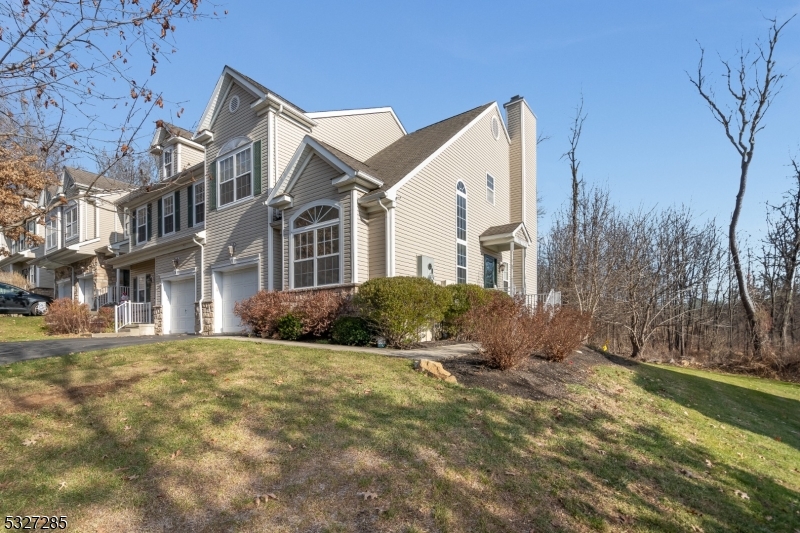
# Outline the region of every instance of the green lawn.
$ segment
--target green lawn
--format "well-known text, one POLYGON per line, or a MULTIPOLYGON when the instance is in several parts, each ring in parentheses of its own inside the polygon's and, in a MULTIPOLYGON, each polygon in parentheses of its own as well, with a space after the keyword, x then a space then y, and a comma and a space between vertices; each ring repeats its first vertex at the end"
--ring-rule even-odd
POLYGON ((53 337, 48 336, 44 324, 44 318, 40 316, 36 317, 26 316, 17 316, 13 317, 0 315, 0 342, 22 341, 29 340, 40 340, 53 337))
POLYGON ((689 531, 795 532, 800 523, 800 387, 792 384, 659 366, 598 366, 586 384, 572 387, 568 400, 534 402, 444 383, 413 372, 409 361, 374 355, 217 340, 193 340, 26 362, 0 368, 0 515, 55 514, 68 516, 71 531, 396 531, 400 532, 689 531), (278 498, 256 505, 253 496, 271 494, 278 498))

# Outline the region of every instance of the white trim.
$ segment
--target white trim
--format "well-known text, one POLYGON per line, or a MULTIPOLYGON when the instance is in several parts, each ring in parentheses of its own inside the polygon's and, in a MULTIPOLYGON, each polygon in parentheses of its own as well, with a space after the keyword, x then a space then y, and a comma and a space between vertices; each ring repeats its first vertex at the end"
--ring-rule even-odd
POLYGON ((255 266, 257 275, 257 290, 260 291, 262 287, 261 270, 261 253, 256 255, 244 258, 237 258, 236 264, 230 264, 230 262, 222 263, 210 267, 211 279, 212 306, 214 311, 212 331, 215 333, 221 332, 222 326, 222 288, 221 279, 224 272, 247 269, 255 266))
POLYGON ((288 278, 288 286, 290 290, 295 289, 294 282, 294 259, 293 238, 296 233, 304 233, 310 231, 314 231, 315 240, 313 245, 316 249, 316 230, 337 224, 339 225, 339 234, 338 238, 339 242, 339 280, 337 283, 322 285, 317 285, 317 277, 316 262, 317 254, 315 248, 313 257, 314 263, 314 284, 309 287, 300 287, 306 288, 329 287, 344 284, 344 214, 340 202, 324 199, 311 202, 298 207, 288 221, 288 227, 289 233, 287 242, 288 278), (334 221, 333 220, 311 225, 295 230, 293 226, 294 221, 302 214, 308 210, 318 206, 327 206, 334 207, 338 210, 339 214, 338 218, 334 221))
POLYGON ((458 179, 456 183, 456 208, 457 213, 456 222, 456 250, 455 273, 456 284, 460 283, 458 273, 460 267, 458 263, 458 246, 463 245, 465 249, 464 260, 465 260, 464 269, 464 283, 469 283, 469 248, 468 241, 469 237, 468 230, 469 230, 468 219, 469 212, 468 207, 468 193, 462 192, 457 188, 459 183, 463 185, 466 191, 466 184, 463 179, 458 179), (460 239, 458 235, 459 230, 458 223, 458 197, 463 197, 465 202, 464 211, 465 239, 460 239))
POLYGON ((355 189, 352 188, 350 198, 350 222, 351 244, 351 283, 358 283, 358 225, 357 227, 358 220, 357 216, 358 206, 356 197, 357 193, 355 189))
POLYGON ((491 112, 499 112, 499 107, 495 101, 469 123, 412 170, 398 182, 387 190, 385 194, 387 198, 395 199, 398 190, 430 163, 440 155, 459 139, 470 129, 483 119, 491 112))
MULTIPOLYGON (((101 214, 99 204, 103 200, 98 199, 94 204, 95 212, 94 217, 95 215, 95 237, 100 237, 100 218, 101 214)), ((116 213, 114 216, 115 224, 116 226, 116 213)))
POLYGON ((368 108, 345 110, 338 110, 314 112, 306 113, 306 116, 312 119, 320 119, 345 116, 350 116, 371 114, 390 113, 405 136, 407 132, 391 106, 387 107, 368 108))
POLYGON ((149 223, 150 223, 148 215, 148 204, 144 204, 138 207, 134 211, 134 218, 136 225, 134 229, 134 234, 136 235, 136 239, 131 239, 131 243, 134 240, 136 241, 134 246, 140 246, 148 242, 147 236, 149 223), (139 240, 138 229, 144 225, 145 238, 141 241, 139 240), (139 223, 139 211, 144 211, 144 223, 143 225, 139 223))
POLYGON ((172 303, 171 299, 172 295, 172 283, 194 279, 194 285, 193 289, 194 295, 194 303, 197 303, 197 267, 189 269, 179 270, 172 274, 159 275, 159 279, 161 288, 161 295, 160 299, 162 311, 162 334, 172 334, 172 329, 171 318, 172 303), (169 284, 169 298, 167 294, 167 284, 169 284))
POLYGON ((250 199, 254 198, 254 187, 255 183, 254 176, 254 142, 251 140, 249 144, 240 146, 233 150, 224 154, 224 157, 217 157, 214 163, 216 166, 216 189, 217 210, 223 209, 250 199), (250 150, 250 165, 249 169, 250 181, 250 194, 236 199, 237 180, 236 167, 236 156, 246 150, 250 150), (223 204, 221 202, 221 186, 223 183, 220 168, 221 163, 228 159, 232 159, 232 178, 224 183, 233 182, 233 201, 223 204))
POLYGON ((161 237, 166 237, 172 235, 176 232, 176 215, 175 196, 173 191, 167 194, 162 196, 159 200, 161 204, 161 226, 162 230, 161 237), (172 205, 172 211, 171 215, 173 220, 173 226, 172 231, 168 232, 166 230, 166 207, 165 202, 163 202, 167 199, 171 199, 172 205))
POLYGON ((492 196, 491 205, 495 205, 496 193, 496 180, 492 174, 487 171, 486 174, 486 180, 487 202, 488 200, 488 193, 491 189, 492 196), (490 190, 489 186, 489 178, 493 179, 492 180, 492 186, 490 190))
MULTIPOLYGON (((286 195, 294 186, 297 181, 304 171, 306 167, 309 163, 314 154, 314 150, 310 150, 301 162, 297 168, 297 171, 291 172, 291 178, 282 192, 283 195, 286 195)), ((277 187, 276 190, 277 193, 277 187)))

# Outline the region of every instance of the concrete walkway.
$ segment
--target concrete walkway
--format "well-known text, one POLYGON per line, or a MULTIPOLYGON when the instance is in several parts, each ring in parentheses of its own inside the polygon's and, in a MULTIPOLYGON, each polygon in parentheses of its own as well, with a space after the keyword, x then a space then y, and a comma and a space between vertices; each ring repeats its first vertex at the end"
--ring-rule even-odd
POLYGON ((476 352, 476 345, 471 343, 448 345, 417 349, 401 350, 385 348, 346 346, 332 344, 312 343, 278 340, 239 336, 210 336, 199 338, 215 340, 221 339, 298 347, 308 349, 324 349, 338 351, 358 352, 378 354, 390 357, 396 357, 408 359, 428 359, 434 361, 438 361, 465 356, 476 352))

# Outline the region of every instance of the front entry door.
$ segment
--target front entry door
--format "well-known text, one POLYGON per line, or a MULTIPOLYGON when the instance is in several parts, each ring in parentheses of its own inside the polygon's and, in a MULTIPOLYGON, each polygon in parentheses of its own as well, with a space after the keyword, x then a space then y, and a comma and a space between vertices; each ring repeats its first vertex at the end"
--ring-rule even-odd
POLYGON ((495 288, 497 283, 497 259, 494 257, 488 255, 484 255, 484 288, 491 289, 495 288))

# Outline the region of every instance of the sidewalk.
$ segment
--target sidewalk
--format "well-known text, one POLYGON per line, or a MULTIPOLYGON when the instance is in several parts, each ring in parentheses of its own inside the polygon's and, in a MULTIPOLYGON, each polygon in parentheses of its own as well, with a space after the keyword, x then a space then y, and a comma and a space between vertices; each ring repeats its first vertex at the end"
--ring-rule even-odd
POLYGON ((323 349, 341 351, 370 353, 393 357, 412 359, 426 359, 434 361, 440 361, 472 354, 476 351, 476 345, 469 343, 440 346, 428 348, 405 350, 401 350, 385 348, 346 346, 332 344, 312 343, 266 339, 255 337, 233 336, 216 336, 202 336, 197 338, 216 340, 217 339, 234 340, 238 341, 291 346, 309 349, 323 349))

